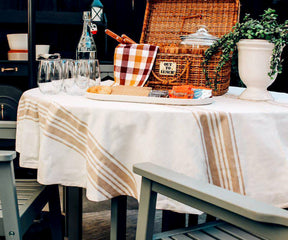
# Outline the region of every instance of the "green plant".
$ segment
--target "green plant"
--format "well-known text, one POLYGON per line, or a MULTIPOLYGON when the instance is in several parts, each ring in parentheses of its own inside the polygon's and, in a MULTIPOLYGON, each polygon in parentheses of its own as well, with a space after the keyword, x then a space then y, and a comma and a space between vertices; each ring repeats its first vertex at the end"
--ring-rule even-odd
POLYGON ((214 81, 215 88, 217 88, 217 79, 222 68, 231 58, 231 54, 235 51, 237 42, 238 42, 242 39, 262 39, 267 40, 275 45, 273 51, 271 60, 270 71, 268 74, 272 79, 275 74, 282 72, 282 65, 280 59, 283 47, 288 43, 288 20, 281 24, 277 22, 278 15, 277 15, 275 10, 268 8, 270 9, 265 10, 263 15, 259 16, 262 17, 258 20, 250 18, 250 14, 246 14, 246 15, 241 23, 237 23, 233 28, 231 32, 228 33, 219 39, 211 46, 205 51, 205 56, 204 60, 202 64, 204 73, 207 80, 208 85, 211 86, 211 80, 208 75, 208 70, 207 70, 209 62, 213 55, 222 49, 222 53, 217 67, 214 81))

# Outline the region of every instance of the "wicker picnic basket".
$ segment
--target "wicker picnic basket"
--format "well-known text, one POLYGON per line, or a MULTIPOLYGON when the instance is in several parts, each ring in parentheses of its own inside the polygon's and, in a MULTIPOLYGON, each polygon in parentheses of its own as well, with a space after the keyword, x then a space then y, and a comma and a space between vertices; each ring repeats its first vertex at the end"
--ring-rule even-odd
MULTIPOLYGON (((195 33, 201 25, 205 25, 208 29, 210 34, 220 37, 229 32, 238 20, 240 5, 239 0, 147 0, 147 2, 142 33, 140 43, 147 43, 160 46, 154 66, 146 85, 155 89, 164 90, 171 89, 174 85, 192 84, 198 86, 206 86, 207 82, 201 64, 204 59, 203 55, 207 47, 194 48, 180 45, 181 40, 179 36, 195 33), (163 67, 168 66, 168 69, 173 71, 163 71, 163 67)), ((222 53, 218 53, 210 60, 208 68, 208 73, 209 77, 212 81, 210 87, 212 87, 214 96, 221 95, 227 92, 230 84, 231 60, 223 67, 217 80, 217 89, 214 88, 215 71, 222 53)))

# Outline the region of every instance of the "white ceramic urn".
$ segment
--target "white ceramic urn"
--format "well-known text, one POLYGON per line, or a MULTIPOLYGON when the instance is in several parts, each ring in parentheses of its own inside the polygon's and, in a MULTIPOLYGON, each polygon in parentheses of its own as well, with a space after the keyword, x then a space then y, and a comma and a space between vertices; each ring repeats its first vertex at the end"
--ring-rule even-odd
POLYGON ((268 100, 273 100, 271 94, 267 91, 267 87, 268 87, 272 84, 276 77, 276 74, 272 79, 267 75, 270 71, 270 62, 274 45, 266 40, 250 39, 244 39, 237 42, 238 54, 238 65, 240 78, 247 87, 244 91, 239 97, 240 99, 253 100, 263 101, 268 100))

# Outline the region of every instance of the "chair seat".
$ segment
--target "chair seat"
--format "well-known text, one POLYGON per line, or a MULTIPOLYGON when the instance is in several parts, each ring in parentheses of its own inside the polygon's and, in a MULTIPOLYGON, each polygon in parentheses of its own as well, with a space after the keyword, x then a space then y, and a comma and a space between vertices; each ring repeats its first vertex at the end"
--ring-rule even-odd
MULTIPOLYGON (((45 189, 45 186, 44 186, 40 184, 35 180, 27 179, 17 179, 16 182, 16 188, 18 203, 20 219, 26 212, 26 211, 45 189)), ((0 200, 0 234, 3 234, 4 231, 3 226, 2 204, 0 200)))
POLYGON ((249 233, 235 226, 225 222, 221 221, 217 221, 215 222, 202 224, 198 226, 193 227, 174 230, 156 234, 154 235, 153 239, 158 240, 192 240, 190 239, 197 240, 214 240, 218 239, 225 240, 263 240, 263 239, 249 233))
MULTIPOLYGON (((19 211, 20 216, 24 213, 27 208, 39 195, 45 188, 46 187, 40 184, 35 180, 25 179, 17 179, 16 182, 16 189, 18 201, 19 211)), ((2 205, 0 200, 0 218, 2 218, 2 205)))

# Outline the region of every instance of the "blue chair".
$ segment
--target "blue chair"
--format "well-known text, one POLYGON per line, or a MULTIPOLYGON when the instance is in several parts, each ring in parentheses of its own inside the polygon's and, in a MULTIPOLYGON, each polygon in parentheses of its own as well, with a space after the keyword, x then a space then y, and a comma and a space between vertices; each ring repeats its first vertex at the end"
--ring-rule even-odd
MULTIPOLYGON (((20 240, 39 215, 46 204, 49 203, 49 215, 52 239, 59 240, 63 238, 61 219, 61 211, 58 185, 44 186, 39 184, 36 180, 20 179, 15 181, 13 165, 13 161, 16 156, 16 151, 0 151, 0 236, 5 236, 7 239, 20 240)), ((15 139, 16 127, 16 121, 0 121, 0 139, 15 139)))
POLYGON ((142 176, 142 180, 139 209, 136 236, 136 240, 148 240, 153 239, 172 240, 189 240, 193 239, 214 240, 240 240, 257 240, 261 239, 280 240, 288 240, 288 211, 254 200, 250 198, 221 188, 211 184, 207 184, 175 172, 171 170, 160 167, 151 163, 142 163, 134 165, 134 172, 142 176), (183 203, 218 218, 219 220, 187 228, 178 229, 153 235, 153 231, 156 201, 158 193, 183 203))

